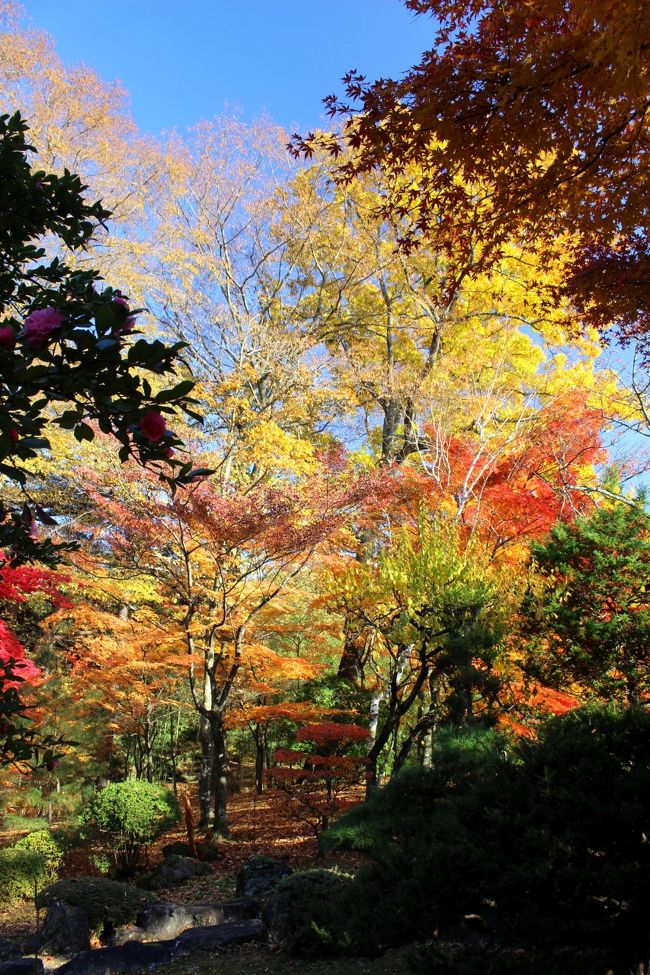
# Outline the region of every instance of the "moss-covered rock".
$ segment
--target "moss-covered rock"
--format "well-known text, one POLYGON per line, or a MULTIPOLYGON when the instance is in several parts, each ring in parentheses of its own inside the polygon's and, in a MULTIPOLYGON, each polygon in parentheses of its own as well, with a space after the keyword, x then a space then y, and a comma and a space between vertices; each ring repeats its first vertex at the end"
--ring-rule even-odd
POLYGON ((80 877, 59 881, 47 887, 38 894, 37 903, 39 907, 47 907, 55 901, 61 901, 75 907, 83 909, 88 917, 91 930, 100 935, 107 929, 134 922, 138 913, 151 903, 153 899, 152 895, 134 886, 99 877, 80 877))

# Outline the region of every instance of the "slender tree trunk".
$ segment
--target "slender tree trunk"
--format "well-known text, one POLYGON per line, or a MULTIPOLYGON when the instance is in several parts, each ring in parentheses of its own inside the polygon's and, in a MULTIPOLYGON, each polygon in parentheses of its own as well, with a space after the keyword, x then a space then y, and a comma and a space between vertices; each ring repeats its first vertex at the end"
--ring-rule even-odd
POLYGON ((200 826, 210 829, 215 826, 215 809, 213 799, 215 791, 215 741, 212 723, 215 694, 215 689, 213 685, 215 660, 213 643, 209 641, 205 657, 201 706, 201 715, 199 725, 199 740, 202 751, 199 784, 199 790, 200 826))
POLYGON ((201 760, 199 782, 199 791, 200 827, 211 828, 214 824, 214 809, 212 800, 213 792, 214 748, 214 742, 211 727, 210 719, 201 715, 199 723, 199 742, 201 746, 201 760))
POLYGON ((403 438, 400 432, 402 417, 402 405, 397 399, 387 398, 381 401, 384 414, 382 433, 382 453, 381 464, 390 465, 395 461, 399 453, 403 438))
POLYGON ((169 718, 170 726, 170 758, 172 769, 172 784, 174 796, 177 798, 178 794, 177 781, 177 749, 178 727, 174 730, 174 715, 172 711, 169 718))
POLYGON ((258 794, 262 793, 263 789, 265 762, 265 750, 266 744, 262 726, 258 723, 256 726, 254 735, 255 749, 255 789, 258 794))
POLYGON ((433 767, 433 739, 435 732, 435 726, 432 726, 425 734, 423 740, 424 745, 423 750, 422 763, 423 767, 429 769, 433 767))
POLYGON ((214 817, 213 828, 222 835, 229 835, 227 812, 228 785, 227 780, 227 738, 223 718, 223 712, 214 710, 211 715, 212 734, 214 743, 213 756, 213 781, 214 803, 214 817))
POLYGON ((153 746, 150 722, 147 718, 144 725, 142 740, 143 762, 143 776, 149 783, 153 782, 153 746))
POLYGON ((367 774, 366 778, 368 795, 378 785, 377 762, 379 753, 376 748, 377 734, 378 727, 380 706, 383 695, 383 692, 377 690, 372 692, 369 707, 369 718, 367 748, 366 756, 367 760, 367 774))

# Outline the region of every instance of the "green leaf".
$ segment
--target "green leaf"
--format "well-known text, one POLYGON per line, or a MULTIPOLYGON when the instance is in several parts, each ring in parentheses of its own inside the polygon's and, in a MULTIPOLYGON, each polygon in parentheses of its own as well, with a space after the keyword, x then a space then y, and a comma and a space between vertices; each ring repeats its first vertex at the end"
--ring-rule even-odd
POLYGON ((92 441, 95 435, 93 429, 87 424, 81 421, 74 429, 74 435, 78 442, 87 441, 92 441))
POLYGON ((184 380, 171 389, 161 391, 155 398, 157 403, 162 403, 180 399, 184 397, 193 389, 196 384, 194 380, 184 380))

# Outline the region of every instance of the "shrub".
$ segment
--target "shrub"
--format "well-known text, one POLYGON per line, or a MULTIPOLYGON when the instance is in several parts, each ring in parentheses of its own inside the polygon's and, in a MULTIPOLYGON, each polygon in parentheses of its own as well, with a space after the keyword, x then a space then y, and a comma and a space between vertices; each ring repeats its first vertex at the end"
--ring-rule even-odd
POLYGON ((0 889, 3 899, 9 902, 25 897, 33 898, 37 889, 41 887, 47 882, 44 857, 39 853, 22 849, 11 848, 0 850, 0 889))
MULTIPOLYGON (((393 943, 430 937, 434 929, 448 939, 466 914, 482 917, 486 938, 524 950, 531 972, 566 971, 586 965, 590 975, 630 970, 650 959, 650 931, 646 919, 650 896, 650 714, 644 710, 587 707, 548 721, 538 741, 521 741, 513 750, 512 761, 502 761, 498 746, 469 751, 448 740, 438 752, 433 769, 400 776, 343 819, 324 840, 329 846, 352 847, 368 852, 375 862, 358 875, 351 905, 372 901, 377 938, 393 943)), ((506 970, 512 959, 506 953, 485 963, 485 970, 506 970)), ((430 958, 430 972, 445 972, 445 955, 430 958)), ((469 972, 476 960, 469 957, 449 963, 469 972)))
POLYGON ((568 951, 531 953, 520 949, 505 948, 483 944, 471 944, 467 945, 431 942, 417 947, 410 953, 409 966, 414 975, 491 975, 604 975, 608 968, 603 955, 588 948, 580 952, 568 951))
POLYGON ((24 836, 15 843, 14 849, 30 851, 37 853, 42 857, 45 875, 48 881, 55 880, 64 857, 64 851, 59 842, 49 830, 42 829, 24 836))
POLYGON ((47 907, 56 900, 61 901, 84 910, 88 917, 91 929, 100 935, 106 926, 119 926, 134 922, 138 913, 154 900, 152 895, 135 887, 105 878, 89 877, 78 878, 61 880, 45 888, 38 894, 36 902, 39 907, 47 907))
POLYGON ((120 783, 111 783, 105 788, 94 793, 82 812, 80 819, 81 835, 97 842, 106 856, 111 858, 118 872, 124 875, 130 875, 135 871, 142 847, 154 840, 178 821, 181 812, 173 795, 163 787, 146 782, 134 780, 120 783))
POLYGON ((355 933, 350 927, 351 915, 351 905, 355 892, 354 882, 350 876, 329 870, 318 869, 296 873, 284 879, 278 886, 272 924, 274 930, 286 949, 295 955, 318 956, 349 952, 356 947, 355 933))

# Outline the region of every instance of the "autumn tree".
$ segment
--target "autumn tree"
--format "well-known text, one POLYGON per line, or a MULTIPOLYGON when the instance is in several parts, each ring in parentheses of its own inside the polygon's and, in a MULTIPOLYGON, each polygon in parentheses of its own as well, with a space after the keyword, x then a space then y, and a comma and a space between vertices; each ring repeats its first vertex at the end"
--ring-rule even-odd
MULTIPOLYGON (((159 777, 155 759, 160 759, 159 738, 169 739, 170 753, 165 764, 175 772, 175 751, 174 730, 180 723, 181 716, 192 708, 184 693, 186 660, 166 631, 166 621, 159 605, 134 605, 125 586, 120 593, 115 579, 106 588, 104 604, 90 601, 92 582, 97 593, 97 580, 78 576, 78 581, 85 583, 83 598, 78 597, 72 605, 53 614, 46 621, 46 632, 55 648, 56 656, 66 661, 62 669, 65 684, 82 728, 91 721, 96 723, 101 714, 103 729, 114 741, 122 740, 125 773, 134 768, 136 777, 152 782, 159 777)), ((111 752, 116 763, 120 761, 119 750, 114 744, 111 752)))
MULTIPOLYGON (((306 567, 316 548, 341 529, 349 512, 369 498, 382 497, 380 487, 369 477, 349 484, 324 477, 304 484, 262 488, 243 494, 224 495, 218 483, 205 482, 181 494, 164 493, 154 481, 145 482, 133 470, 107 488, 89 486, 89 496, 100 517, 97 521, 96 540, 123 572, 151 578, 167 607, 166 624, 169 645, 186 654, 192 700, 199 718, 201 751, 200 802, 203 824, 227 828, 227 712, 239 682, 246 677, 249 663, 252 677, 261 676, 275 655, 256 638, 257 617, 306 567)), ((311 667, 298 665, 297 674, 311 673, 311 667)))
POLYGON ((464 545, 453 522, 443 517, 433 518, 422 512, 416 525, 395 526, 376 558, 350 564, 331 581, 331 599, 346 616, 356 650, 360 678, 370 691, 368 751, 368 786, 376 786, 389 759, 394 772, 400 769, 414 746, 427 742, 427 736, 442 723, 464 725, 491 722, 501 684, 496 667, 509 608, 505 576, 500 580, 477 544, 464 545))
POLYGON ((499 262, 484 273, 478 246, 452 258, 445 251, 445 213, 417 253, 405 254, 398 249, 403 220, 380 214, 380 204, 388 183, 381 175, 359 178, 344 187, 332 187, 332 168, 322 161, 297 175, 285 192, 287 199, 286 221, 293 222, 295 246, 292 257, 310 288, 303 294, 294 289, 283 305, 326 350, 335 384, 345 395, 342 405, 348 424, 363 422, 371 452, 384 464, 396 464, 435 450, 443 466, 446 438, 466 431, 483 432, 494 442, 512 437, 518 423, 532 426, 540 405, 577 387, 611 392, 613 374, 593 369, 600 345, 593 334, 577 340, 575 316, 568 303, 550 310, 545 301, 544 292, 559 285, 567 266, 560 250, 553 262, 525 253, 513 236, 499 262))
POLYGON ((323 830, 327 829, 333 817, 345 811, 354 800, 344 793, 361 779, 365 766, 364 754, 354 754, 354 747, 364 744, 369 732, 364 726, 341 721, 321 721, 301 726, 296 732, 294 747, 277 749, 274 756, 274 764, 268 774, 274 786, 280 789, 286 797, 293 816, 310 825, 317 839, 323 830))
POLYGON ((0 567, 0 697, 0 766, 10 765, 22 769, 27 768, 30 762, 52 767, 55 762, 56 736, 38 731, 33 721, 35 702, 34 694, 25 692, 42 682, 43 672, 26 653, 23 641, 32 635, 39 620, 54 608, 69 604, 61 589, 62 577, 49 569, 26 565, 11 566, 6 560, 0 567))
POLYGON ((431 48, 401 79, 370 82, 352 71, 345 77, 347 104, 332 96, 325 100, 331 114, 346 119, 341 135, 312 135, 294 140, 294 151, 311 153, 318 143, 337 155, 345 145, 353 151, 339 168, 338 178, 345 181, 379 166, 386 175, 386 209, 406 219, 405 246, 439 232, 441 217, 450 216, 444 231, 446 249, 452 260, 461 260, 476 233, 481 243, 481 263, 487 268, 500 258, 504 244, 514 232, 523 240, 552 253, 561 234, 577 232, 573 266, 564 278, 565 289, 599 329, 615 322, 622 337, 649 332, 647 243, 648 233, 648 8, 641 0, 549 2, 533 10, 527 3, 505 7, 493 1, 404 0, 411 11, 433 17, 431 48))
POLYGON ((110 232, 97 234, 86 254, 76 256, 81 266, 91 265, 129 294, 134 304, 147 310, 143 328, 190 344, 186 354, 198 379, 223 484, 268 480, 281 463, 304 472, 313 464, 314 440, 331 421, 340 397, 320 378, 323 370, 313 353, 314 343, 299 331, 282 295, 297 287, 294 225, 284 227, 275 194, 297 168, 285 151, 286 134, 266 118, 247 124, 234 116, 201 122, 185 135, 156 139, 141 134, 127 111, 126 95, 119 85, 106 83, 86 66, 65 66, 48 35, 25 25, 19 5, 8 2, 4 11, 12 29, 0 36, 0 105, 23 104, 30 117, 33 141, 43 166, 60 173, 65 167, 79 174, 112 211, 110 232))

